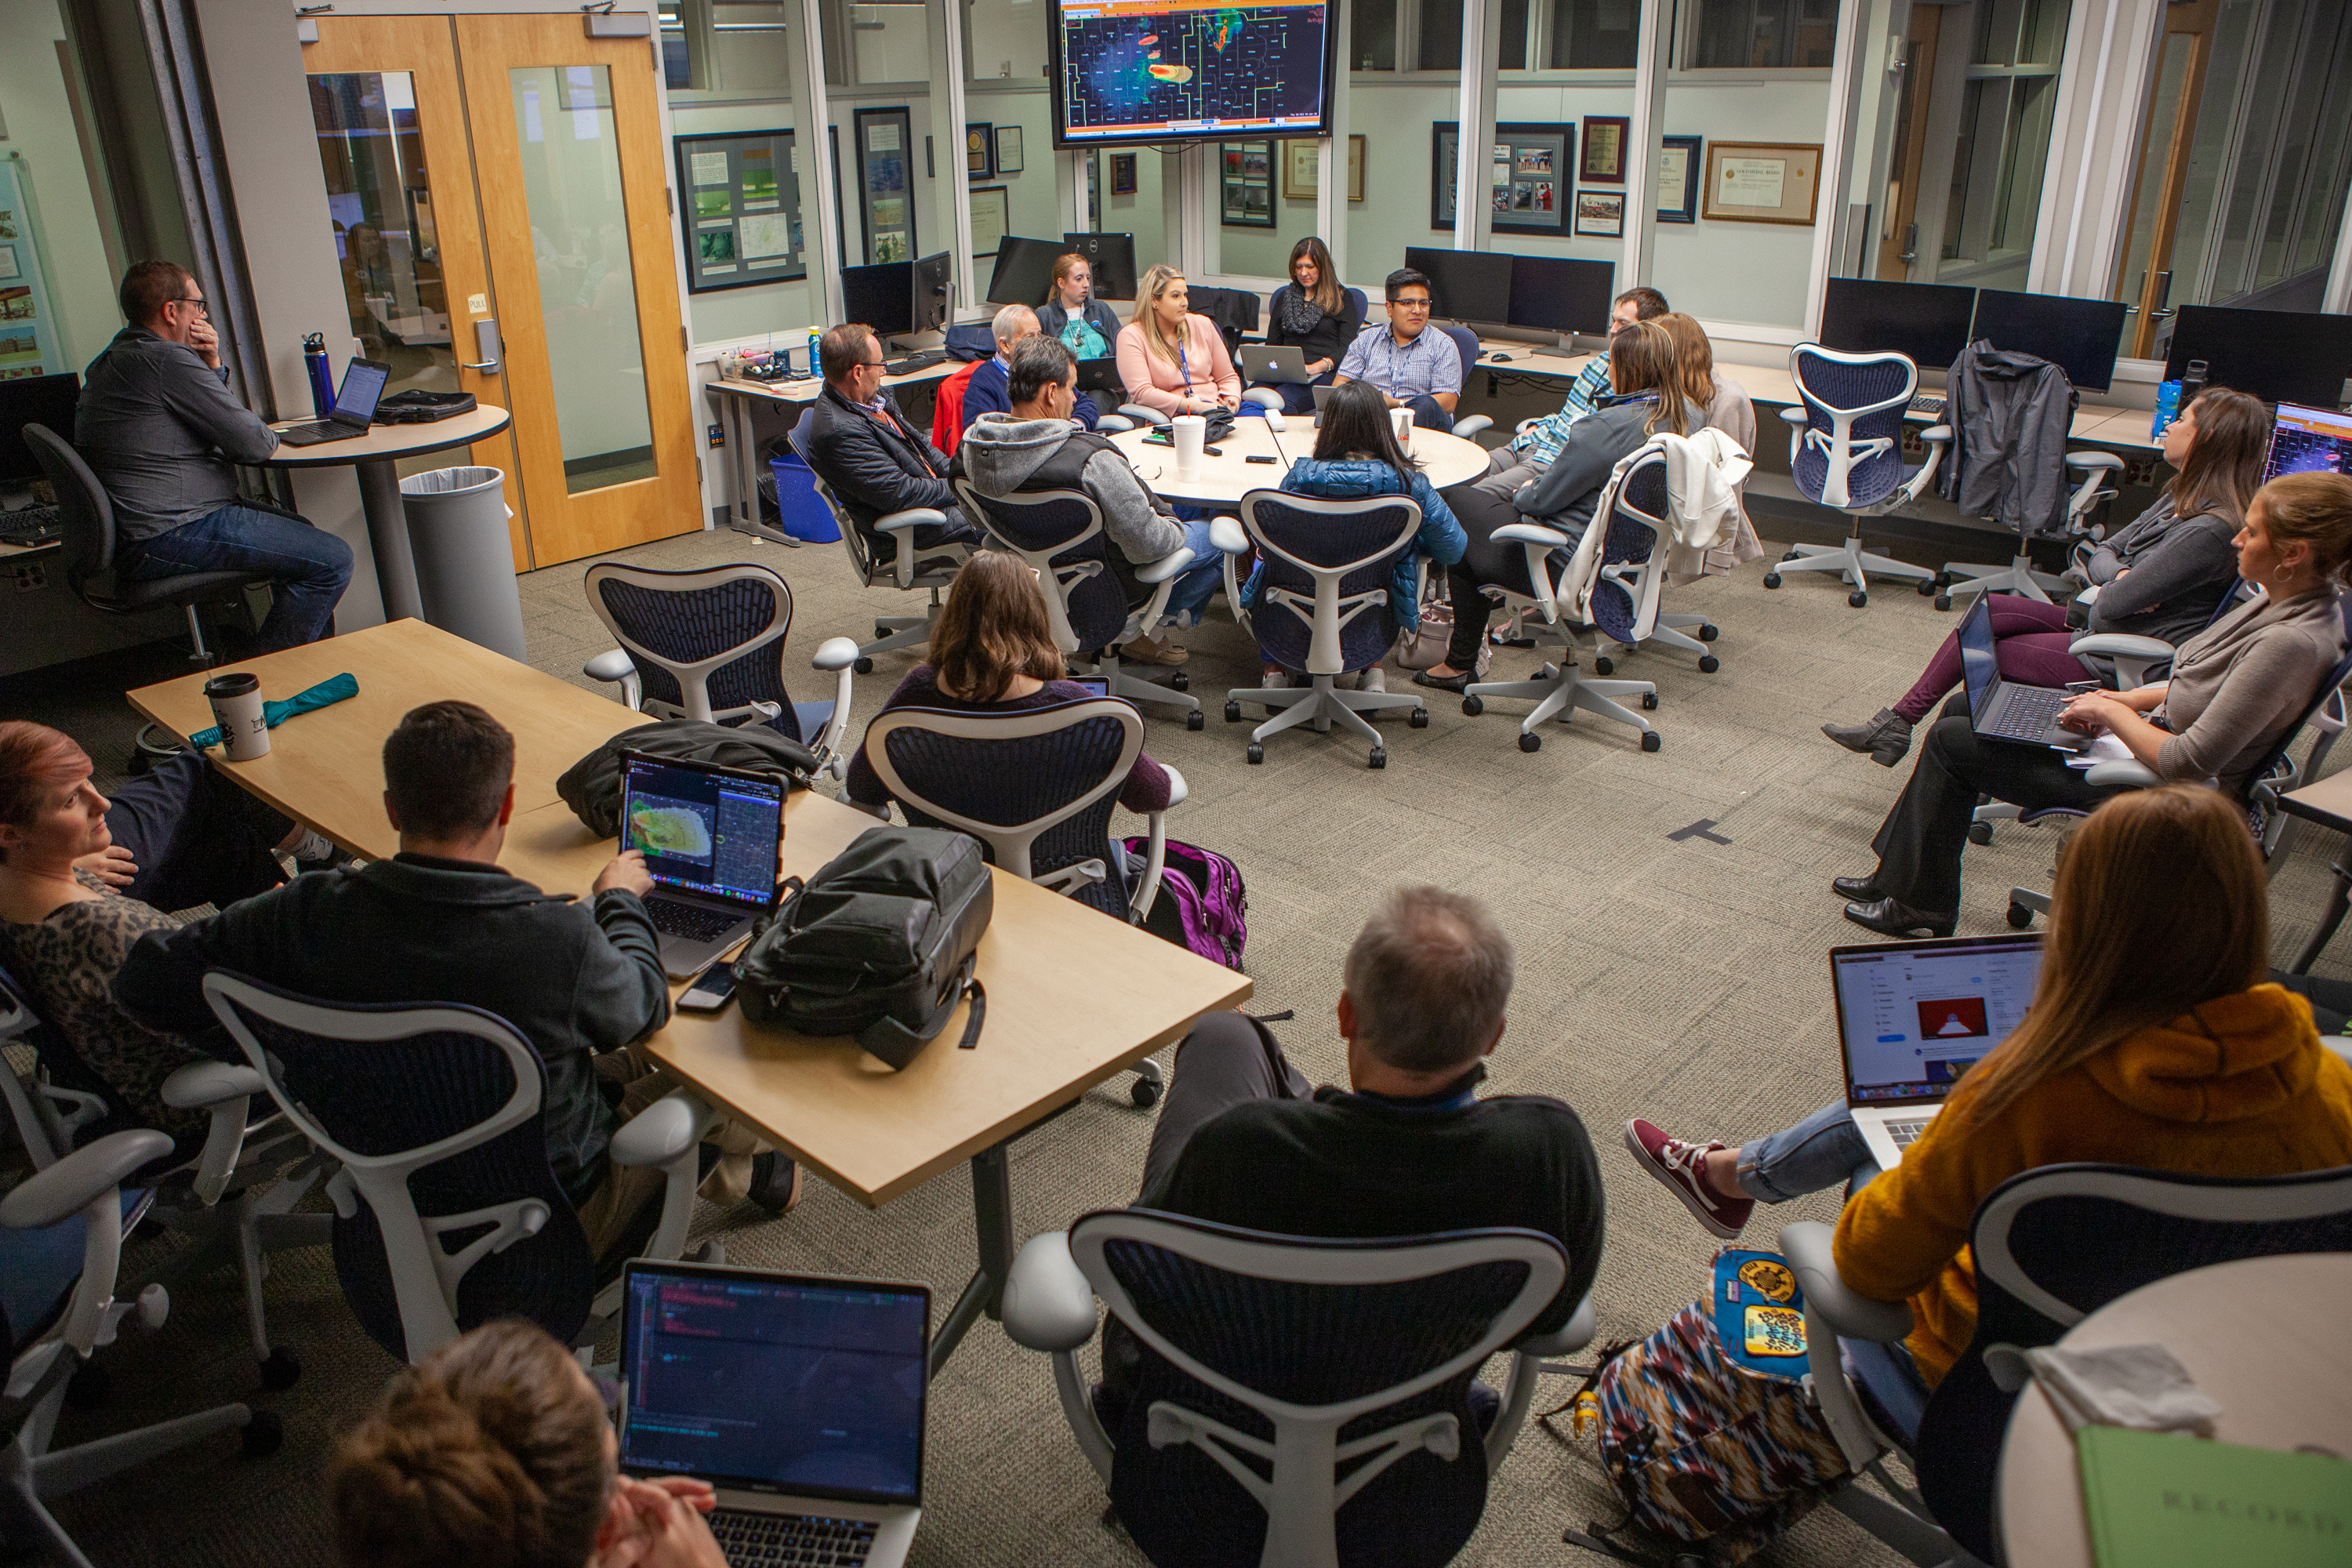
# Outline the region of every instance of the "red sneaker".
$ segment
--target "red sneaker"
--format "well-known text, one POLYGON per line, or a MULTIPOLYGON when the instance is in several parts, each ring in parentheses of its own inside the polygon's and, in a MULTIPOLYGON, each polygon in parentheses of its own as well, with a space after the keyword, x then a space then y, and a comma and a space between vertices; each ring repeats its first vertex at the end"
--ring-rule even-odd
POLYGON ((1673 1138, 1651 1122, 1637 1118, 1627 1122, 1623 1142, 1643 1169, 1676 1194, 1707 1231, 1723 1240, 1738 1239, 1756 1206, 1752 1199, 1729 1200, 1717 1194, 1702 1177, 1704 1156, 1727 1146, 1717 1141, 1699 1145, 1673 1138))

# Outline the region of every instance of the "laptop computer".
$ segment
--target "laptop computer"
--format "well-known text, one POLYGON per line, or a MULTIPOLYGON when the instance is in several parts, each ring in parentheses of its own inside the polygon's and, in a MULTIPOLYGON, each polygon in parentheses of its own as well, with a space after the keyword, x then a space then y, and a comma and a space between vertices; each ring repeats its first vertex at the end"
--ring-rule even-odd
POLYGON ((758 773, 625 751, 622 752, 621 846, 642 852, 656 889, 644 901, 659 936, 661 960, 671 978, 689 977, 745 934, 775 896, 785 785, 779 778, 758 773))
POLYGON ((1092 358, 1079 358, 1076 362, 1077 389, 1082 392, 1123 392, 1123 384, 1119 378, 1116 358, 1111 356, 1100 356, 1092 358))
POLYGON ((2063 688, 2032 686, 2007 680, 2000 676, 1987 595, 1979 594, 1961 618, 1957 633, 1972 730, 1981 738, 2074 752, 2088 745, 2094 737, 2062 727, 2055 721, 2059 712, 2074 694, 2063 688))
POLYGON ((348 362, 331 412, 325 419, 284 429, 278 434, 282 445, 305 446, 351 439, 367 434, 392 369, 388 363, 355 357, 348 362))
POLYGON ((632 1260, 625 1267, 619 1465, 632 1477, 685 1475, 709 1482, 718 1494, 710 1526, 730 1564, 823 1563, 848 1568, 901 1568, 919 1522, 924 1464, 929 1290, 921 1285, 852 1280, 705 1265, 632 1260))
POLYGON ((1238 355, 1242 378, 1248 384, 1307 384, 1313 379, 1306 372, 1303 350, 1296 346, 1274 346, 1260 344, 1244 344, 1238 355))
POLYGON ((1991 937, 1956 937, 1832 948, 1830 953, 1850 1112, 1878 1165, 1891 1170, 1935 1116, 1961 1074, 2009 1035, 2022 1018, 2033 994, 2043 952, 2039 932, 1991 937))
POLYGON ((1319 427, 1321 419, 1330 399, 1338 390, 1337 385, 1318 385, 1310 387, 1315 402, 1315 423, 1319 427))

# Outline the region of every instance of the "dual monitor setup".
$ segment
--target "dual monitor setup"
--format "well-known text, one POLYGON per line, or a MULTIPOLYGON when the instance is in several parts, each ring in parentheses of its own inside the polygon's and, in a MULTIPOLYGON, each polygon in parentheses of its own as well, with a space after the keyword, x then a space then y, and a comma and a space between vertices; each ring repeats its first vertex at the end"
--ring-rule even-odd
POLYGON ((943 331, 952 320, 952 275, 950 252, 940 252, 913 260, 842 268, 842 321, 864 323, 883 338, 943 331))
POLYGON ((1429 247, 1408 247, 1402 265, 1430 278, 1433 315, 1465 323, 1481 323, 1561 333, 1605 334, 1614 298, 1614 265, 1601 260, 1429 247))
POLYGON ((996 252, 992 275, 984 290, 984 300, 992 305, 1042 305, 1052 297, 1054 266, 1062 256, 1076 253, 1089 262, 1093 299, 1131 300, 1137 296, 1138 278, 1132 234, 1073 232, 1057 241, 1013 236, 1004 236, 996 252))

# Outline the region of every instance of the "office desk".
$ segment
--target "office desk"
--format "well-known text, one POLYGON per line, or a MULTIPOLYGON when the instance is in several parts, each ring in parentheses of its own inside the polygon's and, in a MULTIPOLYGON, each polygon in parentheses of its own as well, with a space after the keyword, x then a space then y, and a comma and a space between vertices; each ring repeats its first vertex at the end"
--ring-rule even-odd
MULTIPOLYGON (((363 437, 305 447, 280 446, 258 466, 290 469, 352 466, 359 483, 386 621, 422 617, 422 609, 395 463, 400 458, 469 445, 504 431, 511 422, 507 410, 484 404, 467 413, 427 424, 375 425, 363 437)), ((275 430, 312 420, 278 421, 275 430)))
MULTIPOLYGON (((2352 772, 2339 772, 2282 796, 2281 806, 2289 814, 2341 834, 2352 834, 2352 772)), ((2342 856, 2330 867, 2336 877, 2317 930, 2295 960, 2291 973, 2305 974, 2336 932, 2352 903, 2352 871, 2342 856)))
MULTIPOLYGON (((1109 437, 1156 494, 1173 501, 1230 506, 1252 489, 1278 488, 1293 462, 1314 453, 1315 433, 1308 418, 1295 416, 1279 434, 1265 419, 1244 415, 1236 418, 1233 434, 1211 444, 1222 449, 1222 457, 1204 454, 1197 475, 1180 478, 1172 447, 1144 443, 1151 428, 1125 432, 1109 437), (1249 463, 1251 455, 1273 458, 1273 463, 1249 463)), ((1487 471, 1488 454, 1473 440, 1418 428, 1412 433, 1412 454, 1423 462, 1423 473, 1432 486, 1440 489, 1481 476, 1487 471)))
MULTIPOLYGON (((769 384, 717 378, 706 383, 730 452, 730 495, 728 499, 730 524, 745 532, 759 530, 758 479, 760 467, 752 432, 751 406, 758 403, 788 406, 806 405, 815 400, 824 384, 814 376, 794 381, 769 384)), ((962 368, 962 362, 951 360, 904 375, 886 375, 882 384, 886 388, 924 385, 940 382, 962 368)), ((796 546, 800 542, 760 529, 761 536, 796 546)))
POLYGON ((488 709, 516 739, 516 811, 520 815, 558 801, 553 781, 569 766, 614 734, 648 721, 645 715, 418 621, 404 619, 131 691, 128 698, 140 711, 180 736, 212 726, 214 720, 202 687, 210 677, 229 670, 250 671, 260 679, 265 699, 284 700, 342 671, 355 676, 360 690, 352 700, 290 719, 271 733, 272 751, 252 762, 234 763, 209 752, 226 774, 286 815, 299 818, 357 856, 378 859, 397 852, 397 837, 383 812, 381 745, 404 714, 423 703, 456 698, 488 709))

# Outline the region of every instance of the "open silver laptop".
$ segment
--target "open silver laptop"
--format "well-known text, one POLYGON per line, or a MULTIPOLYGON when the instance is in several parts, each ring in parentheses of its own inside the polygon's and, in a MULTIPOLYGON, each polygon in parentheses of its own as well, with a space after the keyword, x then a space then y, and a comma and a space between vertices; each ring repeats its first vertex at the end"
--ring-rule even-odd
POLYGON ((2092 736, 2059 726, 2055 718, 2074 694, 2064 688, 2042 687, 2007 680, 2000 674, 1996 637, 1990 622, 1990 594, 1978 594, 1955 630, 1962 663, 1972 731, 1982 738, 2076 752, 2090 743, 2092 736))
POLYGON ((1297 346, 1273 346, 1262 344, 1244 344, 1239 353, 1242 378, 1247 384, 1307 384, 1313 379, 1307 374, 1303 351, 1297 346))
POLYGON ((1831 955, 1849 1110, 1878 1165, 1891 1170, 1936 1115, 1961 1074, 2006 1037, 2021 1019, 2032 998, 2042 954, 2038 932, 1994 937, 1957 937, 1832 948, 1831 955))
POLYGON ((745 934, 775 897, 785 784, 773 775, 625 751, 622 752, 621 847, 641 851, 656 888, 643 900, 657 931, 664 971, 673 979, 691 976, 745 934))
POLYGON ((632 1260, 625 1268, 619 1463, 624 1473, 640 1477, 683 1475, 708 1481, 718 1493, 710 1525, 730 1565, 825 1563, 845 1568, 901 1568, 919 1520, 925 1447, 929 1291, 920 1285, 812 1277, 706 1265, 632 1260))

